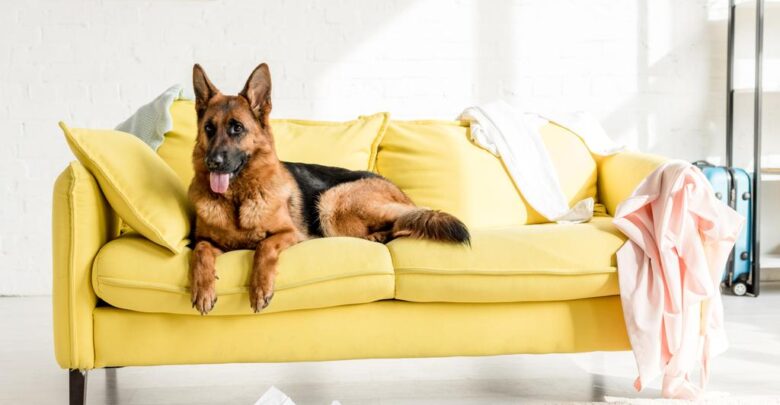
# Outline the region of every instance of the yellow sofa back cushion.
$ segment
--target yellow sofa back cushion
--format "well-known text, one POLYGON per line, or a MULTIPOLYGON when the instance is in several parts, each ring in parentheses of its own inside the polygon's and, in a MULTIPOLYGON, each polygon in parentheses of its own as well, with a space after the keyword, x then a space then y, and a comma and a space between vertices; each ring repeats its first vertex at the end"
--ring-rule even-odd
MULTIPOLYGON (((424 120, 414 121, 389 121, 385 112, 346 122, 333 122, 294 120, 271 120, 277 148, 281 160, 323 164, 357 170, 374 170, 396 183, 419 205, 442 210, 456 215, 470 226, 483 226, 543 223, 548 221, 527 204, 514 185, 500 159, 469 141, 469 123, 458 121, 424 120)), ((548 124, 541 129, 542 136, 558 174, 564 193, 572 204, 584 198, 596 196, 596 165, 586 146, 575 134, 555 124, 548 124)), ((187 188, 193 175, 191 155, 197 133, 196 115, 193 101, 181 100, 173 103, 171 111, 174 123, 173 129, 167 133, 158 153, 173 169, 187 188)))
POLYGON ((453 214, 470 226, 483 226, 526 223, 527 214, 524 202, 505 170, 501 161, 489 152, 473 145, 468 138, 469 125, 465 122, 424 120, 426 121, 391 121, 380 145, 377 161, 377 171, 400 187, 417 205, 441 210, 453 214))
POLYGON ((293 162, 314 163, 330 166, 341 167, 352 170, 374 170, 378 146, 385 132, 389 117, 389 113, 378 113, 367 116, 361 116, 355 120, 343 122, 312 121, 306 120, 285 119, 271 120, 275 143, 278 155, 281 160, 293 162))
MULTIPOLYGON (((398 185, 416 204, 448 212, 458 217, 471 227, 481 227, 501 225, 543 223, 547 220, 527 204, 513 183, 500 159, 470 142, 468 122, 424 120, 420 121, 391 121, 380 145, 377 161, 377 171, 398 185)), ((555 124, 549 124, 542 128, 542 136, 558 174, 564 193, 571 203, 596 195, 596 165, 587 148, 578 136, 555 124)))
POLYGON ((148 239, 176 253, 182 251, 190 232, 190 221, 192 210, 184 187, 175 173, 148 146, 135 136, 124 132, 109 130, 73 129, 67 127, 64 123, 60 123, 68 144, 76 157, 93 175, 111 206, 121 219, 148 239))
POLYGON ((197 134, 197 119, 194 105, 194 101, 186 100, 177 100, 172 104, 170 112, 173 120, 173 126, 172 130, 166 133, 162 143, 157 150, 158 155, 171 167, 180 179, 185 188, 188 188, 192 178, 194 177, 194 171, 192 161, 192 155, 197 134))
MULTIPOLYGON (((379 143, 386 129, 389 113, 377 113, 350 121, 341 122, 312 121, 288 119, 272 119, 271 123, 278 155, 281 160, 295 162, 314 163, 347 168, 353 170, 373 170, 379 143)), ((158 153, 175 171, 186 188, 193 177, 192 152, 197 134, 197 120, 193 100, 178 100, 173 103, 171 110, 173 121, 173 129, 165 135, 165 139, 158 149, 158 153)))
MULTIPOLYGON (((592 154, 580 137, 567 129, 554 123, 549 123, 541 128, 542 138, 558 176, 563 193, 567 198, 570 206, 581 200, 590 197, 597 198, 597 165, 592 154)), ((534 212, 535 218, 542 218, 539 214, 534 212)), ((546 222, 542 220, 533 223, 546 222)))

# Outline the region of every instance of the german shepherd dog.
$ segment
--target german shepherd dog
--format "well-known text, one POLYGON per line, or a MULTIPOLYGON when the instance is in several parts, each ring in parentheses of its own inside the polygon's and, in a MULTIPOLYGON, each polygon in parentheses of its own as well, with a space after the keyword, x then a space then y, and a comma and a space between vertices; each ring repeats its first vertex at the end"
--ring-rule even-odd
POLYGON ((256 313, 268 306, 272 297, 278 259, 282 251, 299 242, 315 237, 348 236, 384 243, 400 236, 456 243, 470 244, 470 235, 465 225, 451 214, 418 207, 393 183, 374 173, 312 164, 283 162, 277 157, 269 117, 271 110, 271 79, 268 66, 262 63, 251 74, 241 92, 235 96, 222 94, 210 81, 201 67, 196 64, 193 69, 193 85, 195 90, 198 133, 193 153, 194 177, 189 189, 189 197, 196 211, 195 244, 191 260, 191 295, 193 307, 205 316, 217 302, 215 261, 218 255, 228 250, 253 249, 254 255, 249 294, 251 307, 256 313))

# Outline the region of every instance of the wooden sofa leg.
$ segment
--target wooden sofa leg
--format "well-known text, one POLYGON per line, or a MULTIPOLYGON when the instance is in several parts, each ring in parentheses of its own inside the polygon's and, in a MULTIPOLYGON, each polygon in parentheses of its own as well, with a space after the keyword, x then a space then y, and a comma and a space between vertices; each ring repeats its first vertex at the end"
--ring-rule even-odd
POLYGON ((87 370, 69 369, 69 405, 84 405, 86 401, 87 374, 87 370))

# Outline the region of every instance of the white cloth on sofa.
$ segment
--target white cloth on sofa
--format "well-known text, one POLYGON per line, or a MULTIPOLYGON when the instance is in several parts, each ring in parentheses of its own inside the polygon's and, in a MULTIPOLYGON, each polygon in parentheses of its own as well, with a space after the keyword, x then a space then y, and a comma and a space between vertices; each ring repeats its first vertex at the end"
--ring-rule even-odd
MULTIPOLYGON (((516 110, 503 101, 497 101, 478 106, 468 107, 459 117, 470 122, 470 134, 474 142, 502 159, 516 185, 527 202, 538 212, 549 220, 560 223, 577 223, 589 221, 593 217, 594 198, 586 198, 569 207, 567 199, 563 192, 556 172, 541 137, 539 129, 549 121, 534 113, 525 113, 516 110)), ((578 135, 594 153, 604 155, 612 154, 621 149, 608 138, 596 120, 584 114, 580 113, 561 120, 560 124, 578 135)))
POLYGON ((176 84, 166 90, 150 102, 140 107, 134 114, 118 125, 115 129, 132 134, 139 138, 155 150, 161 145, 164 139, 164 134, 173 128, 173 121, 170 111, 171 106, 176 99, 193 99, 185 94, 184 86, 176 84))

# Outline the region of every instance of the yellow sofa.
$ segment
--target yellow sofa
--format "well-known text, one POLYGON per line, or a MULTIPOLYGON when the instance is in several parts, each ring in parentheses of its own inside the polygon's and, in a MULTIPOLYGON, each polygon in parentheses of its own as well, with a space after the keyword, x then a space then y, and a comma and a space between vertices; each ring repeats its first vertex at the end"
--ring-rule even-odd
MULTIPOLYGON (((576 135, 550 123, 542 132, 566 195, 573 201, 590 195, 597 199, 598 215, 589 223, 573 225, 548 224, 524 202, 498 159, 468 141, 466 123, 439 121, 389 121, 375 141, 378 147, 368 166, 397 183, 420 205, 447 210, 465 220, 472 232, 471 248, 401 238, 386 245, 350 238, 329 238, 306 241, 282 253, 275 297, 270 306, 260 314, 251 313, 246 288, 252 257, 249 251, 231 251, 217 259, 219 303, 211 314, 202 317, 190 307, 187 248, 177 255, 131 231, 120 233, 120 222, 91 173, 78 162, 69 163, 54 185, 53 212, 53 294, 55 350, 58 365, 71 371, 71 403, 83 402, 86 370, 106 367, 245 362, 279 362, 374 358, 425 357, 629 350, 618 292, 615 253, 626 239, 610 222, 615 208, 663 158, 635 153, 623 153, 600 159, 593 158, 576 135)), ((175 126, 157 152, 186 183, 191 175, 189 156, 195 134, 195 118, 191 102, 174 103, 175 126)))

